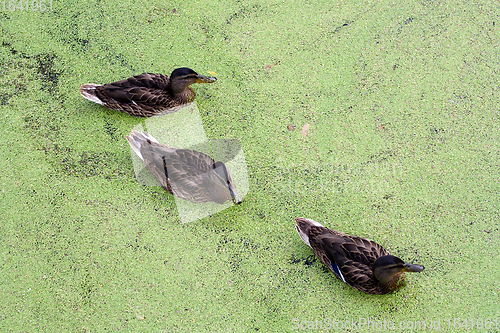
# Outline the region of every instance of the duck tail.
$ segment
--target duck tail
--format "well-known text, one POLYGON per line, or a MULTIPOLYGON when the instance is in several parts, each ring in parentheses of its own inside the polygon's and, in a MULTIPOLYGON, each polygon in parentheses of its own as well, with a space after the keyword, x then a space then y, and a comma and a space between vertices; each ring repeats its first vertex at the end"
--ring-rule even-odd
POLYGON ((138 155, 141 160, 144 160, 141 153, 141 145, 149 141, 150 142, 158 143, 158 141, 152 136, 146 132, 143 131, 141 132, 132 129, 130 133, 126 138, 134 152, 138 155))
POLYGON ((311 219, 303 218, 299 217, 295 219, 296 223, 296 229, 299 235, 304 242, 309 246, 310 246, 309 237, 309 232, 312 226, 324 227, 324 226, 317 222, 311 219))
POLYGON ((102 85, 94 84, 85 84, 81 86, 80 90, 80 94, 85 98, 90 101, 94 102, 101 105, 105 105, 103 101, 97 97, 96 92, 96 87, 98 87, 102 85))

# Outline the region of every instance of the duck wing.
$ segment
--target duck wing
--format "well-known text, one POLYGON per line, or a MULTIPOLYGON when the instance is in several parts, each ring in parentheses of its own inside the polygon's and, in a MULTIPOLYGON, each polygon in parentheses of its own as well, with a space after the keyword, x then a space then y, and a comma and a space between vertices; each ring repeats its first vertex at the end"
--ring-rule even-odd
POLYGON ((174 148, 154 142, 149 142, 143 147, 141 147, 141 152, 146 168, 155 175, 161 186, 174 195, 193 202, 202 202, 211 201, 211 196, 205 193, 220 184, 217 181, 213 166, 215 162, 211 157, 203 153, 191 150, 174 148))
POLYGON ((169 103, 172 97, 168 93, 169 82, 170 82, 169 76, 161 74, 144 73, 130 78, 96 87, 96 92, 101 100, 105 101, 111 99, 119 103, 125 103, 155 105, 163 105, 169 103))
POLYGON ((359 290, 370 293, 378 293, 379 285, 373 274, 372 265, 378 257, 389 254, 386 250, 376 243, 360 237, 335 235, 331 233, 326 233, 317 237, 317 240, 324 254, 327 266, 342 280, 351 286, 359 290))

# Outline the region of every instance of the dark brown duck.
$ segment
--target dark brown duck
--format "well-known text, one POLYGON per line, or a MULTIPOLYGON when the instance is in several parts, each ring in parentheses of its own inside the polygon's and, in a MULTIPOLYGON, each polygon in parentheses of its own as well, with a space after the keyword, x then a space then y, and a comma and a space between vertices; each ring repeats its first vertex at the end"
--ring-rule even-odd
POLYGON ((369 294, 385 294, 396 290, 403 286, 404 279, 404 272, 420 272, 424 270, 423 266, 407 263, 392 255, 380 245, 363 237, 350 236, 334 230, 330 230, 314 220, 303 218, 296 218, 296 229, 299 235, 306 244, 311 247, 316 256, 333 272, 335 276, 352 287, 369 294))
POLYGON ((93 84, 85 84, 80 88, 80 92, 83 97, 91 101, 99 104, 109 109, 121 111, 129 114, 133 116, 144 117, 148 117, 164 113, 176 112, 175 107, 194 101, 195 93, 190 85, 194 83, 211 83, 216 81, 216 78, 203 76, 188 68, 178 68, 173 71, 170 77, 166 75, 146 73, 135 76, 119 81, 103 85, 93 84))

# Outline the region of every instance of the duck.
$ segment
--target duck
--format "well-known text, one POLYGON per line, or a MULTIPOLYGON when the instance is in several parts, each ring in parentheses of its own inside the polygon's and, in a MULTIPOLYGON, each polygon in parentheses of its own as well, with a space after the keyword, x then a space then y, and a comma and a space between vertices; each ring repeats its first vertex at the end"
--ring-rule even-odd
POLYGON ((404 272, 420 272, 424 271, 424 266, 408 263, 391 254, 380 245, 375 242, 362 237, 350 236, 341 232, 329 229, 314 220, 300 217, 295 219, 297 232, 302 240, 311 248, 314 253, 334 274, 337 278, 352 287, 364 293, 381 295, 395 291, 404 285, 404 272))
POLYGON ((145 73, 112 83, 102 85, 94 84, 83 84, 80 89, 80 94, 88 100, 99 104, 109 109, 121 111, 137 117, 150 117, 155 115, 171 113, 177 111, 181 105, 192 102, 195 97, 195 92, 189 85, 196 83, 212 83, 216 81, 216 77, 211 77, 200 75, 188 67, 174 69, 170 76, 159 74, 145 73))
POLYGON ((240 204, 241 200, 238 195, 229 170, 223 162, 215 160, 208 155, 194 150, 184 149, 171 147, 165 144, 161 144, 148 132, 132 130, 126 138, 132 149, 143 162, 147 170, 154 175, 161 186, 172 195, 196 203, 214 202, 220 205, 231 199, 235 204, 240 204))

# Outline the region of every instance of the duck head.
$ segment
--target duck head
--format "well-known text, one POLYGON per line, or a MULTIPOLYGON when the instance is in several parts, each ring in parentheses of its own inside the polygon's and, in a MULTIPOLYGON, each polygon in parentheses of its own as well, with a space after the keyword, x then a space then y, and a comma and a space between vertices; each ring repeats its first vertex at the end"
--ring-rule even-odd
POLYGON ((181 93, 190 85, 196 83, 212 83, 216 81, 216 77, 209 77, 201 75, 189 68, 177 68, 171 73, 170 80, 170 88, 175 95, 181 93))
POLYGON ((236 191, 235 186, 232 180, 231 174, 223 162, 217 161, 213 166, 214 171, 220 181, 223 189, 228 189, 224 191, 225 195, 220 195, 222 202, 218 203, 223 203, 230 198, 235 204, 240 204, 241 200, 236 191), (229 197, 227 197, 227 191, 229 192, 229 197))
POLYGON ((407 263, 397 257, 390 255, 387 255, 377 258, 373 265, 373 271, 376 279, 384 285, 391 285, 397 283, 402 273, 407 272, 421 272, 424 270, 424 266, 407 263))

